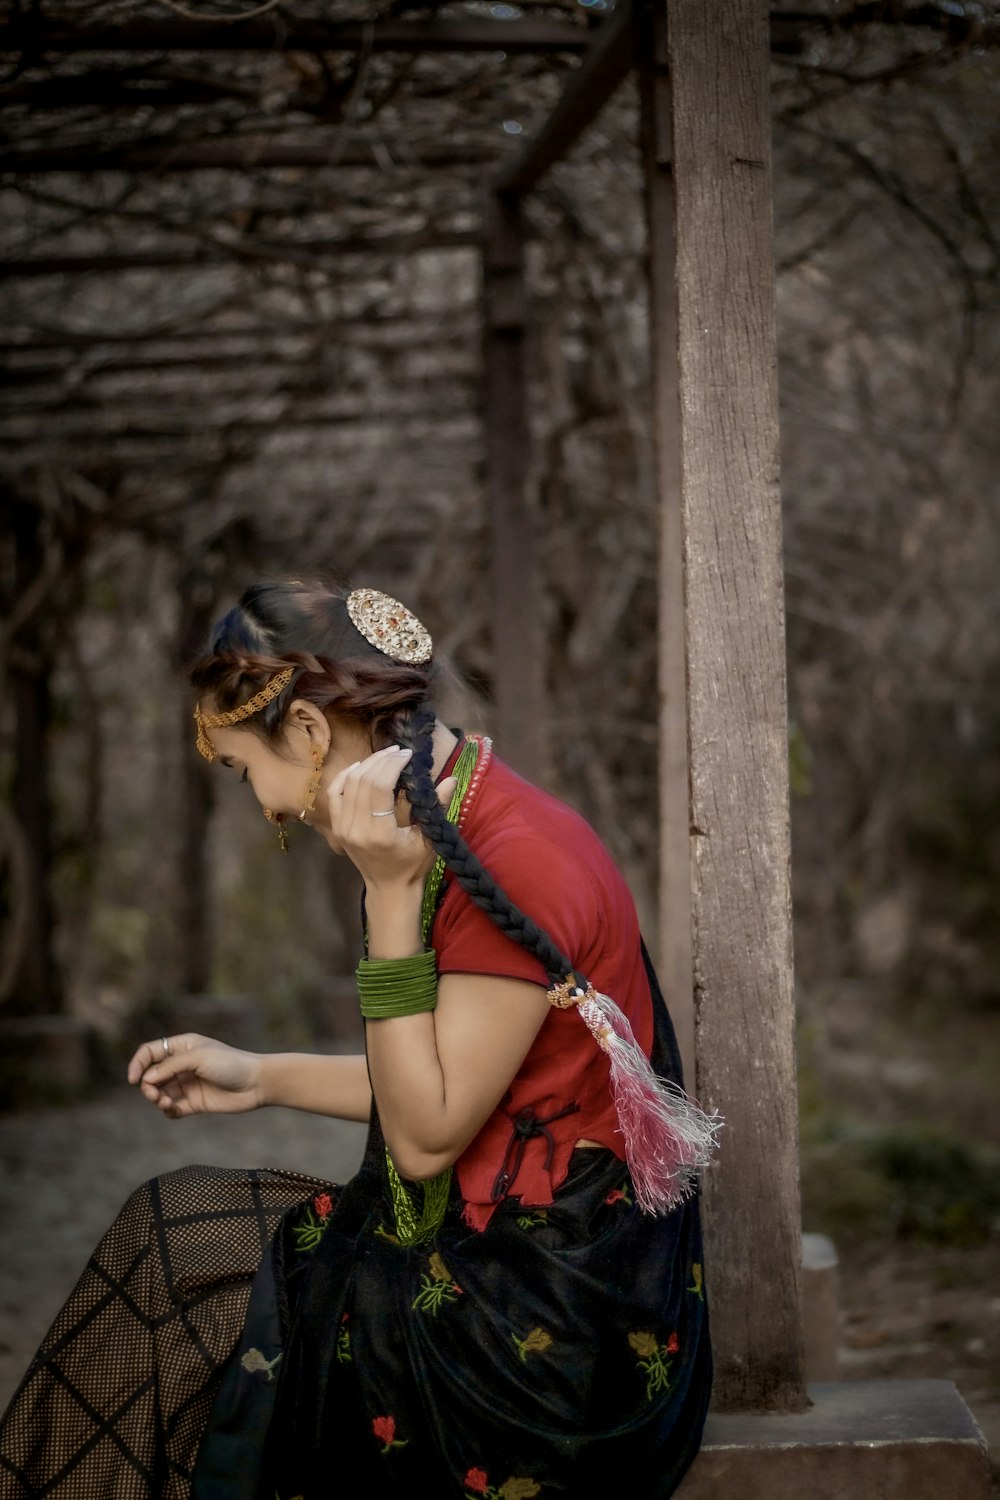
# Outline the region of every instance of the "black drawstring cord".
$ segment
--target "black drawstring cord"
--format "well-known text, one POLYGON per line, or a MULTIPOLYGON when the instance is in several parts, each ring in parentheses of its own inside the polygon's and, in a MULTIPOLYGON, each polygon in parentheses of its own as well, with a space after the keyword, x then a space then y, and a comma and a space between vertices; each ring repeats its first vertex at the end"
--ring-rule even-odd
POLYGON ((545 1136, 547 1147, 543 1168, 547 1171, 551 1169, 556 1141, 547 1126, 579 1110, 579 1103, 572 1103, 561 1110, 544 1119, 539 1119, 530 1107, 523 1110, 513 1119, 511 1136, 507 1146, 503 1163, 491 1189, 491 1202, 498 1202, 506 1196, 520 1169, 526 1144, 529 1139, 539 1136, 545 1136))

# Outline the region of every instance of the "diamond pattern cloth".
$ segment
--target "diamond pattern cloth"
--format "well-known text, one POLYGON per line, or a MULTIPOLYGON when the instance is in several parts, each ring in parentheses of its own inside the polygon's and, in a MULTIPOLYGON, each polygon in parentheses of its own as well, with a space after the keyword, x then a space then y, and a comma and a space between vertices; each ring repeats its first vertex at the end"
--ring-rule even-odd
POLYGON ((195 1456, 225 1365, 240 1339, 252 1280, 281 1217, 295 1205, 334 1188, 320 1179, 275 1169, 239 1170, 192 1166, 149 1181, 132 1193, 91 1257, 77 1285, 51 1327, 0 1424, 0 1500, 179 1500, 187 1500, 195 1456))

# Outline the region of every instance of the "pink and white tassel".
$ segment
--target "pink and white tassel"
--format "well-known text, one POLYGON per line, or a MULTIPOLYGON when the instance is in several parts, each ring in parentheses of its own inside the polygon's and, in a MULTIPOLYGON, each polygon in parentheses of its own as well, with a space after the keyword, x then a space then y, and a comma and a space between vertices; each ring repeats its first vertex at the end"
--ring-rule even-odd
POLYGON ((648 1214, 666 1214, 691 1195, 695 1187, 697 1171, 710 1163, 723 1122, 719 1114, 707 1115, 679 1086, 657 1077, 633 1034, 630 1022, 613 999, 589 986, 584 993, 567 986, 558 987, 566 997, 552 1001, 557 1004, 575 1003, 581 1018, 609 1059, 611 1088, 637 1201, 648 1214))

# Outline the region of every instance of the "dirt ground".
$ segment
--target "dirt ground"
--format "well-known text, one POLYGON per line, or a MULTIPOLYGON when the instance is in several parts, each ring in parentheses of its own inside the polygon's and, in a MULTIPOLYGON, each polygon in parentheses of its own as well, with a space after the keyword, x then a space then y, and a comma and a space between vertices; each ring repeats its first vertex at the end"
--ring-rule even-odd
MULTIPOLYGON (((122 1087, 87 1103, 0 1116, 0 1410, 5 1406, 44 1331, 73 1284, 91 1248, 132 1187, 149 1176, 195 1161, 225 1166, 281 1166, 341 1179, 351 1173, 363 1149, 363 1128, 282 1110, 171 1123, 161 1118, 132 1091, 122 1087)), ((845 1379, 931 1377, 954 1381, 986 1436, 996 1465, 1000 1450, 1000 1244, 973 1250, 939 1250, 901 1245, 854 1250, 840 1258, 839 1281, 841 1309, 841 1376, 845 1379)))
POLYGON ((839 1275, 841 1319, 840 1372, 841 1379, 929 1378, 953 1380, 989 1444, 993 1470, 993 1494, 1000 1497, 1000 1243, 977 1248, 961 1250, 898 1245, 857 1249, 840 1258, 839 1275))

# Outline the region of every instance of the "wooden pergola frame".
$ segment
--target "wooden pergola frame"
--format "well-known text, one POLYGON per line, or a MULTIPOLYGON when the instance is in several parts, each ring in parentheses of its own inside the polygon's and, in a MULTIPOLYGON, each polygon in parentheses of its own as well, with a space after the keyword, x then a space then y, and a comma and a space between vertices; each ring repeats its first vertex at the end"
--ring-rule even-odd
MULTIPOLYGON (((234 25, 195 26, 180 18, 73 27, 23 19, 0 27, 0 50, 25 54, 176 50, 349 51, 564 53, 580 58, 557 105, 540 129, 486 183, 480 231, 425 238, 405 234, 114 255, 22 257, 3 266, 5 277, 95 274, 131 267, 186 268, 246 254, 324 266, 334 257, 475 244, 482 250, 485 433, 492 554, 496 708, 507 756, 529 775, 545 775, 545 681, 540 579, 529 478, 527 223, 523 200, 584 131, 627 75, 639 79, 647 218, 659 518, 660 637, 661 909, 659 964, 699 1098, 726 1117, 721 1158, 705 1181, 718 1408, 798 1411, 805 1404, 801 1320, 785 688, 770 177, 769 49, 795 46, 802 17, 774 20, 763 0, 636 0, 594 28, 551 19, 458 18, 335 25, 268 15, 234 25)), ((68 147, 5 153, 3 172, 185 172, 203 167, 366 166, 371 147, 347 138, 332 157, 308 142, 193 144, 161 152, 146 146, 84 157, 68 147)), ((438 144, 421 164, 444 169, 470 154, 438 144)), ((44 345, 79 350, 83 340, 44 345)))

